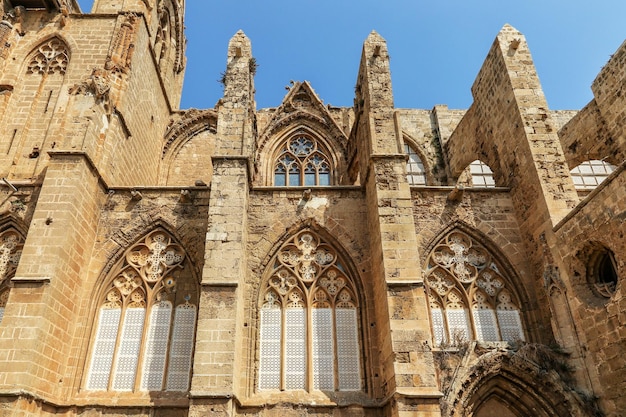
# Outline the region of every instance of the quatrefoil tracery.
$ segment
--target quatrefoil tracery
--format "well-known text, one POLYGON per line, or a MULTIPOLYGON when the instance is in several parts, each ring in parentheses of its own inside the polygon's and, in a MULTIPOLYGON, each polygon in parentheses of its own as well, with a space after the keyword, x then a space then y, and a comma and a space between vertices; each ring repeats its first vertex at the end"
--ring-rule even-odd
POLYGON ((296 307, 311 303, 312 307, 323 308, 334 306, 341 308, 356 308, 356 296, 350 281, 345 275, 334 250, 311 231, 303 231, 288 241, 278 253, 275 271, 269 278, 263 304, 263 308, 273 308, 281 306, 296 307))
POLYGON ((163 231, 157 231, 150 234, 144 239, 135 245, 127 252, 124 263, 119 273, 115 275, 110 288, 105 297, 104 306, 108 308, 120 308, 125 304, 132 308, 145 307, 148 299, 163 300, 168 299, 168 294, 176 292, 176 280, 171 274, 176 268, 182 268, 185 257, 185 253, 179 245, 175 244, 170 236, 163 231))
MULTIPOLYGON (((430 255, 426 272, 426 284, 431 291, 431 295, 442 300, 437 304, 446 305, 450 304, 457 305, 466 302, 480 309, 489 306, 493 308, 503 303, 498 296, 505 291, 506 281, 501 275, 495 261, 483 246, 470 237, 459 231, 453 231, 443 238, 430 255)), ((507 291, 509 301, 503 305, 515 307, 510 295, 507 291)))
POLYGON ((27 73, 32 74, 49 74, 58 73, 62 75, 66 73, 67 67, 69 60, 69 54, 66 45, 60 40, 54 37, 39 47, 36 54, 32 58, 28 66, 27 73))

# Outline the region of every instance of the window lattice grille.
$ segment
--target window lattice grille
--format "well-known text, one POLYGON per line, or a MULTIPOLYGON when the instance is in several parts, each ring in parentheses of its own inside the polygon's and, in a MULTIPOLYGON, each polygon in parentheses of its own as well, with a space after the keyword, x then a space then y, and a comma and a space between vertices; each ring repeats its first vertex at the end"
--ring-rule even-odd
POLYGON ((346 274, 335 250, 312 231, 306 230, 299 233, 283 245, 275 259, 272 271, 262 291, 263 302, 260 308, 260 357, 257 389, 262 390, 289 390, 356 391, 361 390, 361 368, 359 334, 358 306, 354 284, 346 274))
POLYGON ((0 322, 1 324, 4 315, 5 309, 7 303, 9 292, 7 288, 6 290, 2 291, 0 291, 0 322))
POLYGON ((570 171, 571 176, 575 187, 578 190, 592 190, 605 180, 616 168, 615 166, 601 160, 590 160, 582 163, 570 171))
POLYGON ((498 341, 503 340, 507 341, 524 340, 524 334, 518 305, 497 263, 486 249, 469 236, 459 231, 453 231, 445 236, 435 247, 429 256, 425 276, 425 280, 428 292, 434 341, 435 345, 457 344, 465 340, 498 341), (470 309, 473 323, 470 319, 470 309))
POLYGON ((149 321, 146 347, 144 356, 144 360, 141 390, 161 390, 165 372, 165 368, 172 310, 171 303, 164 301, 153 306, 151 310, 149 321))
POLYGON ((167 390, 174 391, 187 391, 190 380, 190 371, 193 352, 193 345, 196 323, 196 307, 187 302, 178 306, 175 312, 173 333, 171 341, 171 345, 167 386, 167 390))
POLYGON ((116 268, 100 307, 92 348, 91 360, 86 385, 87 390, 142 391, 187 391, 189 386, 196 316, 197 291, 188 267, 183 269, 186 256, 184 251, 165 231, 157 230, 129 249, 123 260, 116 268))
POLYGON ((5 314, 5 310, 8 300, 10 288, 10 280, 15 274, 21 256, 24 243, 24 239, 22 235, 13 228, 9 227, 0 233, 0 324, 5 314))
POLYGON ((409 184, 414 185, 426 185, 426 177, 425 168, 422 161, 417 154, 413 148, 409 145, 405 143, 404 146, 405 153, 409 156, 406 167, 407 171, 407 180, 409 184))
POLYGON ((493 172, 488 165, 479 160, 477 160, 472 162, 469 166, 471 177, 471 182, 473 187, 480 187, 491 188, 496 186, 493 176, 493 172))

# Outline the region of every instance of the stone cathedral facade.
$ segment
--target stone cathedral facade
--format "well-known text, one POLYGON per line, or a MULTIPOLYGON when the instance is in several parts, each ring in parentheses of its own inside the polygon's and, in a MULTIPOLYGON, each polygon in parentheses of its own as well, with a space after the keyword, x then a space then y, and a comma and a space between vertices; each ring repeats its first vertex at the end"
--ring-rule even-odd
POLYGON ((249 39, 239 31, 225 47, 224 95, 213 109, 178 109, 185 67, 184 0, 96 0, 91 14, 81 13, 75 0, 2 0, 0 30, 0 415, 25 417, 372 416, 432 417, 619 416, 626 414, 626 296, 626 226, 626 45, 617 50, 592 84, 594 99, 579 112, 548 109, 524 35, 506 24, 498 34, 472 87, 473 104, 464 111, 440 105, 428 110, 395 109, 386 41, 374 31, 364 41, 352 108, 326 106, 307 81, 291 83, 282 103, 267 109, 256 109, 254 79, 256 64, 249 39))

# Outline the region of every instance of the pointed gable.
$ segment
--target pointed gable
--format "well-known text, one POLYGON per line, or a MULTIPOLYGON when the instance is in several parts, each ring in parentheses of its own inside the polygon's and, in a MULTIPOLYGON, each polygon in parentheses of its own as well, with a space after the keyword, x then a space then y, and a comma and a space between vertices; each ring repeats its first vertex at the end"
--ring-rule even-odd
POLYGON ((288 93, 283 100, 282 104, 277 108, 265 127, 259 135, 257 151, 257 158, 266 151, 267 146, 271 147, 275 138, 290 128, 300 125, 305 126, 323 136, 328 141, 328 145, 336 151, 342 154, 342 159, 346 159, 347 142, 348 138, 333 118, 328 109, 319 98, 308 82, 294 82, 288 93))

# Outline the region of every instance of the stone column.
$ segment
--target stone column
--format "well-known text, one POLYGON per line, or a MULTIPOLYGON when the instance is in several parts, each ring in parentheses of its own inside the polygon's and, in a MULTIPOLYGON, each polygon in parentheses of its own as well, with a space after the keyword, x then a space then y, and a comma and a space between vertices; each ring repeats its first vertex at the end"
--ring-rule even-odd
POLYGON ((212 157, 213 169, 209 207, 209 217, 205 251, 205 262, 202 277, 202 288, 191 394, 190 416, 200 416, 210 412, 230 415, 232 408, 232 399, 237 393, 242 356, 243 336, 242 318, 243 312, 243 285, 247 259, 247 213, 249 193, 249 162, 253 139, 253 129, 254 105, 252 77, 254 72, 250 41, 240 30, 229 42, 227 69, 224 75, 225 92, 218 109, 216 156, 212 157))
POLYGON ((438 399, 441 395, 437 387, 432 355, 427 344, 431 339, 431 333, 417 245, 410 188, 406 178, 406 156, 402 149, 401 134, 394 121, 394 109, 387 46, 383 38, 373 31, 364 43, 355 101, 357 116, 357 144, 360 163, 360 173, 366 193, 367 214, 373 270, 377 330, 381 344, 381 359, 382 367, 381 390, 378 395, 395 398, 387 414, 406 416, 414 415, 427 416, 440 416, 438 399))

